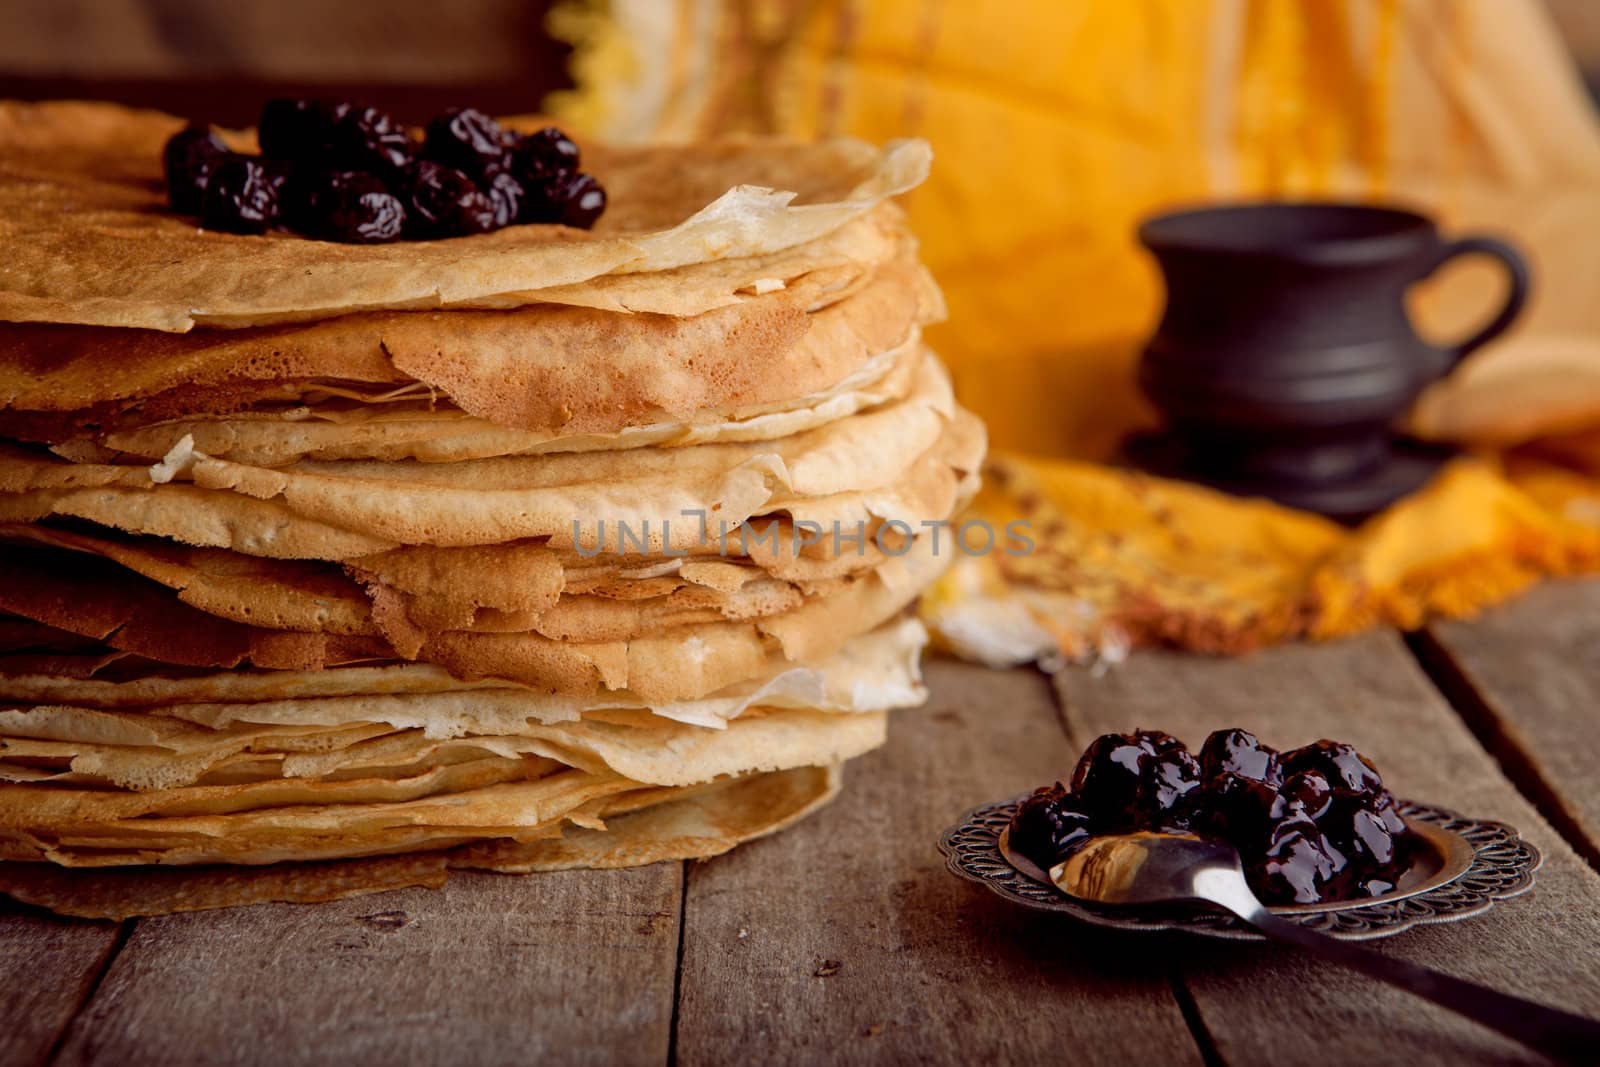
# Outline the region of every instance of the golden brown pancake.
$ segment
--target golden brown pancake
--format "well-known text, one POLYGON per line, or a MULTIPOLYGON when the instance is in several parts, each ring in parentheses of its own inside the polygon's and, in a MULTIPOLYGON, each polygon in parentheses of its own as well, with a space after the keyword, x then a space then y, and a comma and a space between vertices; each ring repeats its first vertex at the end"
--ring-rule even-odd
POLYGON ((848 139, 809 146, 777 141, 714 145, 617 148, 586 144, 584 166, 607 186, 609 207, 592 232, 553 226, 516 226, 476 237, 385 245, 336 244, 285 234, 242 236, 203 230, 167 210, 161 180, 161 145, 185 123, 175 117, 105 104, 0 102, 0 242, 9 252, 0 266, 0 319, 16 322, 54 322, 184 332, 199 324, 232 327, 322 319, 364 310, 500 306, 545 302, 532 293, 617 273, 649 274, 702 263, 770 255, 826 236, 886 199, 922 181, 930 156, 923 142, 899 142, 882 151, 848 139))
POLYGON ((375 402, 397 395, 441 400, 501 427, 550 435, 604 433, 661 421, 700 421, 717 414, 732 416, 826 390, 943 313, 937 291, 914 260, 902 258, 873 271, 859 293, 811 312, 801 291, 775 293, 692 317, 541 305, 516 310, 358 314, 301 325, 184 334, 64 325, 0 323, 0 433, 29 440, 63 441, 91 429, 129 428, 177 418, 297 404, 318 393, 375 402))

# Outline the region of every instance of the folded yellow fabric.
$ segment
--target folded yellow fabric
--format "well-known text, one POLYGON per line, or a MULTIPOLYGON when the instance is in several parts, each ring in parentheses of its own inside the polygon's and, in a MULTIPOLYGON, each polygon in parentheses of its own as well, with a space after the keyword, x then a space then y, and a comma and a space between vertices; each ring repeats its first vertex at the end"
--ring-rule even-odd
POLYGON ((1357 530, 1264 502, 1237 500, 1206 489, 1086 463, 1002 454, 991 458, 989 483, 971 515, 1000 529, 1020 521, 1034 545, 1030 553, 965 556, 926 598, 923 611, 949 649, 996 666, 1060 656, 1117 660, 1134 645, 1167 644, 1213 653, 1238 653, 1294 637, 1335 638, 1380 623, 1413 628, 1430 614, 1464 615, 1510 596, 1544 575, 1600 571, 1600 492, 1595 481, 1555 467, 1523 461, 1508 469, 1491 459, 1464 458, 1452 464, 1424 491, 1357 530))
MULTIPOLYGON (((1409 427, 1420 436, 1482 448, 1519 447, 1600 477, 1600 305, 1590 291, 1600 272, 1600 231, 1600 127, 1541 5, 1478 0, 1018 0, 1003 6, 898 0, 571 0, 557 9, 556 28, 577 43, 578 90, 557 105, 570 118, 616 137, 685 139, 732 129, 805 135, 926 136, 936 149, 933 177, 906 202, 930 265, 948 292, 951 320, 929 335, 949 358, 959 396, 986 418, 995 444, 1012 449, 979 507, 1010 516, 1045 509, 1071 532, 1042 539, 1036 556, 973 561, 953 572, 929 606, 951 644, 967 648, 977 625, 1022 627, 996 644, 1042 641, 1067 654, 1132 640, 1227 652, 1293 636, 1331 637, 1382 621, 1413 626, 1431 612, 1461 614, 1513 594, 1541 575, 1597 570, 1590 514, 1600 480, 1519 461, 1464 460, 1419 495, 1354 535, 1315 518, 1078 462, 1108 460, 1125 434, 1152 422, 1133 380, 1138 349, 1160 309, 1159 279, 1132 236, 1141 216, 1182 202, 1244 196, 1403 200, 1434 213, 1448 233, 1479 227, 1510 233, 1535 264, 1536 298, 1515 331, 1423 396, 1409 427)), ((1495 300, 1495 272, 1470 262, 1419 289, 1413 310, 1429 335, 1461 337, 1495 300)))

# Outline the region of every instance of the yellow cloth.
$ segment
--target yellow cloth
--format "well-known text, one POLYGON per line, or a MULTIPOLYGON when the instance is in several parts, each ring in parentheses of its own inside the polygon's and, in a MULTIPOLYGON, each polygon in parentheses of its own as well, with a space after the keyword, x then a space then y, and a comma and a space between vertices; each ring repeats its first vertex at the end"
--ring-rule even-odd
MULTIPOLYGON (((1588 482, 1551 497, 1547 467, 1528 485, 1493 459, 1463 464, 1356 536, 1314 518, 1094 466, 1152 417, 1133 383, 1138 350, 1159 312, 1159 278, 1132 236, 1139 217, 1174 204, 1235 195, 1401 199, 1433 211, 1448 233, 1481 226, 1509 232, 1534 260, 1537 292, 1522 325, 1422 398, 1411 427, 1422 436, 1499 448, 1561 433, 1564 462, 1588 464, 1600 449, 1584 432, 1600 428, 1600 204, 1600 134, 1559 41, 1538 4, 1469 0, 1015 0, 999 5, 922 0, 573 0, 557 10, 555 28, 577 42, 578 91, 556 105, 571 120, 614 137, 692 138, 740 131, 928 137, 936 147, 935 175, 907 203, 929 262, 948 292, 952 320, 929 335, 953 366, 961 397, 988 420, 993 441, 1013 453, 995 465, 1008 486, 1030 482, 1075 531, 1049 553, 958 568, 929 612, 961 631, 960 613, 1009 597, 1063 632, 1094 616, 1127 631, 1128 638, 1227 651, 1293 635, 1336 636, 1384 619, 1411 626, 1431 611, 1458 614, 1512 594, 1539 574, 1600 568, 1588 539, 1600 520, 1579 501, 1588 482)), ((1497 302, 1495 273, 1471 263, 1420 289, 1413 308, 1430 336, 1461 336, 1497 302)), ((994 512, 1018 509, 1014 488, 994 487, 983 503, 994 512)))
POLYGON ((1214 653, 1239 653, 1289 638, 1342 636, 1379 623, 1414 628, 1430 614, 1463 616, 1518 592, 1542 576, 1600 571, 1600 486, 1560 468, 1521 461, 1511 476, 1494 459, 1460 458, 1412 499, 1354 531, 1317 517, 1262 502, 1238 500, 1206 489, 1070 460, 1042 460, 1001 453, 991 460, 988 482, 970 517, 1001 531, 1022 520, 1033 551, 967 556, 924 604, 925 615, 950 647, 999 665, 1059 652, 1073 658, 1118 658, 1129 646, 1165 644, 1214 653))

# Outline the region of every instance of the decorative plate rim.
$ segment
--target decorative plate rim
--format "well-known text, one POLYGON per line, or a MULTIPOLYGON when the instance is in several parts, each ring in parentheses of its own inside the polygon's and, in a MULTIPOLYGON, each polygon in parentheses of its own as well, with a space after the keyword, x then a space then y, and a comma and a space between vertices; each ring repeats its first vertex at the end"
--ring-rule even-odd
MULTIPOLYGON (((1498 902, 1531 890, 1544 857, 1509 824, 1465 817, 1450 810, 1403 800, 1398 807, 1403 817, 1431 824, 1468 841, 1474 852, 1472 864, 1458 875, 1424 891, 1390 901, 1363 901, 1341 908, 1311 912, 1280 911, 1281 917, 1341 939, 1362 940, 1389 936, 1420 925, 1456 921, 1486 912, 1498 902)), ((999 836, 1027 793, 1011 799, 978 806, 939 836, 938 846, 952 874, 985 886, 1006 900, 1037 910, 1067 914, 1080 921, 1108 928, 1148 931, 1179 930, 1203 936, 1233 940, 1263 940, 1262 936, 1231 915, 1201 906, 1142 911, 1077 901, 1015 869, 999 850, 999 836)))

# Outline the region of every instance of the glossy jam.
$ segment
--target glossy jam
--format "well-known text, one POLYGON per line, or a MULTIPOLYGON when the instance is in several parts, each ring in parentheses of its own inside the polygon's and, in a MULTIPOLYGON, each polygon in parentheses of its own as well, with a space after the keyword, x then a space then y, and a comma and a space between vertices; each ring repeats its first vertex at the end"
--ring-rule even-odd
POLYGON ((1137 831, 1188 832, 1226 840, 1239 851, 1247 879, 1266 904, 1301 904, 1367 897, 1391 891, 1408 864, 1409 834, 1374 765, 1348 744, 1324 740, 1281 754, 1262 744, 1248 731, 1233 729, 1210 734, 1196 759, 1175 737, 1154 731, 1102 735, 1087 748, 1074 769, 1070 789, 1058 784, 1035 791, 1019 808, 1011 826, 1011 846, 1046 871, 1098 835, 1137 831))

